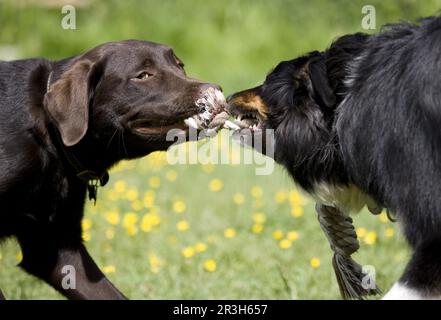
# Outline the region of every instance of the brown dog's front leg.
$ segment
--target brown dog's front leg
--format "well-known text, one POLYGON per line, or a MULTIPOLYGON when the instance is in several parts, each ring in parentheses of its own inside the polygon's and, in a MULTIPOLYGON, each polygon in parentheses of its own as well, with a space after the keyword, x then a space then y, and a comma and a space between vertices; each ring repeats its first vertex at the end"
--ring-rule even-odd
POLYGON ((100 270, 87 251, 84 245, 80 245, 77 249, 60 249, 56 264, 50 276, 46 281, 61 293, 69 299, 90 299, 95 300, 108 299, 121 300, 126 298, 105 276, 100 270))

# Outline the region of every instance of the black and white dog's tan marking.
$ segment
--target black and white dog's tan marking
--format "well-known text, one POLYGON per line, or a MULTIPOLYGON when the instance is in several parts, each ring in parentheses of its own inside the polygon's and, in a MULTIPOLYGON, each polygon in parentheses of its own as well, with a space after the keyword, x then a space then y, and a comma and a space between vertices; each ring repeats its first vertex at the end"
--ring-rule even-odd
POLYGON ((340 37, 325 52, 314 52, 297 59, 280 63, 267 77, 263 85, 232 95, 229 99, 230 111, 252 126, 253 130, 275 129, 275 159, 285 166, 295 181, 321 203, 335 206, 348 213, 359 210, 366 204, 374 209, 379 204, 395 214, 414 253, 401 279, 386 295, 385 299, 435 299, 441 296, 441 50, 441 17, 423 19, 420 24, 402 23, 388 26, 376 36, 358 34, 340 37))
POLYGON ((210 120, 214 115, 206 104, 202 105, 208 95, 222 96, 217 85, 204 83, 186 76, 182 63, 169 47, 151 42, 131 40, 104 44, 80 55, 59 61, 50 61, 43 59, 33 59, 0 63, 0 239, 10 236, 16 236, 23 253, 23 259, 20 265, 26 271, 44 280, 67 297, 74 299, 120 299, 125 298, 106 278, 93 261, 82 242, 81 222, 87 190, 92 198, 96 198, 96 187, 89 180, 99 180, 104 185, 108 177, 106 170, 121 159, 132 159, 146 155, 154 151, 167 149, 173 142, 166 139, 167 130, 174 129, 187 136, 188 129, 184 122, 195 117, 210 120), (75 267, 76 288, 62 287, 63 269, 67 265, 75 267))

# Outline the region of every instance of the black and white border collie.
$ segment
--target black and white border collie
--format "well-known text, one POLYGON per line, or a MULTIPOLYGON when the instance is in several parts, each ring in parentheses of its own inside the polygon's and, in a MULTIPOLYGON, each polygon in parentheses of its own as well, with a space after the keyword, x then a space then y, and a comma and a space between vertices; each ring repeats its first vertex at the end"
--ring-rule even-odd
POLYGON ((238 124, 247 124, 256 132, 273 129, 275 138, 275 160, 285 167, 296 182, 322 204, 335 206, 347 214, 359 210, 366 205, 373 211, 383 206, 396 215, 408 242, 415 251, 402 276, 384 298, 389 299, 441 299, 441 17, 426 18, 417 24, 401 23, 387 26, 377 35, 354 34, 339 38, 325 52, 313 52, 294 60, 282 62, 267 76, 265 82, 260 86, 234 94, 228 98, 230 112, 238 117, 238 124))

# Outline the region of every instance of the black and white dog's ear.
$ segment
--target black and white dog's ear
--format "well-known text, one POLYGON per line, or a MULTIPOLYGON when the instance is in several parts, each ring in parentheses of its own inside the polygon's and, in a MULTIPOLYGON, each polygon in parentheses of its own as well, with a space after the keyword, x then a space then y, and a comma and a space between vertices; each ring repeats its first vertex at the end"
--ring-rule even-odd
POLYGON ((309 77, 311 82, 308 88, 309 92, 311 96, 320 106, 324 106, 328 108, 333 108, 336 102, 336 98, 331 87, 330 86, 325 63, 324 59, 320 57, 321 58, 313 59, 309 64, 309 77))
POLYGON ((54 83, 50 85, 44 99, 44 105, 54 124, 57 128, 61 136, 61 138, 65 146, 72 146, 78 143, 85 135, 88 129, 89 115, 89 103, 93 95, 99 76, 97 76, 100 64, 91 61, 86 59, 83 59, 76 62, 64 72, 61 75, 54 83))

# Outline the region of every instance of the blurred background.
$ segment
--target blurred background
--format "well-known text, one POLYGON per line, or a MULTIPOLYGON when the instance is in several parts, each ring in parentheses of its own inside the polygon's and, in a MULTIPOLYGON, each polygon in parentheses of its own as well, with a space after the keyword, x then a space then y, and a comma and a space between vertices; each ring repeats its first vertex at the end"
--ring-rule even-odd
MULTIPOLYGON (((166 153, 155 153, 141 160, 122 163, 112 170, 110 184, 99 191, 98 205, 88 204, 83 226, 86 245, 109 278, 131 299, 336 299, 340 297, 331 265, 331 251, 317 221, 312 200, 297 190, 284 170, 277 166, 272 175, 256 177, 253 165, 168 165, 166 153)), ((312 50, 324 50, 337 36, 361 31, 362 7, 367 4, 375 6, 377 31, 385 24, 437 14, 441 6, 441 0, 372 0, 368 1, 350 0, 233 0, 219 1, 197 0, 175 1, 57 0, 0 0, 0 59, 7 60, 35 57, 58 59, 78 54, 104 42, 131 38, 155 41, 170 45, 185 63, 188 74, 196 78, 221 84, 226 94, 258 84, 279 61, 293 58, 312 50), (61 29, 62 6, 71 3, 76 9, 76 30, 61 29)), ((386 291, 398 277, 403 269, 409 253, 396 225, 389 223, 384 213, 378 217, 363 212, 355 217, 355 223, 362 247, 355 257, 362 264, 375 266, 377 282, 386 291)), ((15 240, 7 240, 0 249, 0 287, 9 299, 53 299, 61 297, 50 288, 15 267, 22 257, 15 240)), ((223 140, 215 137, 211 142, 222 148, 223 140)))

